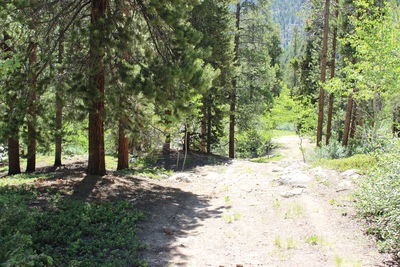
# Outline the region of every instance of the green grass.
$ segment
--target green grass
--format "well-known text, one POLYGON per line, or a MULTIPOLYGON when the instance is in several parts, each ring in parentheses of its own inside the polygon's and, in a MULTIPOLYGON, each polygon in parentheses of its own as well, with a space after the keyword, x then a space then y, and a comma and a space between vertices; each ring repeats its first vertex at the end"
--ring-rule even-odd
POLYGON ((325 239, 321 237, 316 235, 311 235, 313 236, 309 236, 305 238, 305 242, 312 245, 322 245, 329 246, 329 244, 325 239))
MULTIPOLYGON (((54 163, 54 156, 44 155, 37 155, 36 160, 37 165, 52 166, 54 163)), ((27 162, 26 158, 20 158, 20 161, 21 171, 25 171, 27 162)), ((0 172, 8 172, 8 166, 7 164, 1 167, 0 168, 0 172)))
POLYGON ((252 162, 259 163, 265 163, 273 161, 282 159, 283 158, 285 157, 281 155, 273 155, 275 156, 270 156, 258 158, 253 159, 249 160, 252 162))
POLYGON ((0 167, 0 172, 7 172, 8 170, 8 166, 6 165, 0 167))
POLYGON ((106 169, 116 169, 118 164, 118 158, 114 156, 108 155, 106 155, 105 158, 106 169))
POLYGON ((229 197, 231 196, 226 196, 225 195, 224 200, 226 204, 231 204, 232 202, 231 198, 229 197))
POLYGON ((305 211, 304 207, 300 203, 293 201, 295 202, 290 202, 288 205, 288 207, 285 213, 285 218, 294 218, 299 217, 303 215, 305 211))
POLYGON ((296 135, 296 132, 295 131, 281 130, 272 130, 272 135, 274 138, 278 137, 287 136, 291 136, 296 135))
POLYGON ((362 154, 358 154, 360 155, 355 155, 347 158, 335 159, 320 159, 313 162, 314 167, 315 166, 321 166, 325 168, 331 169, 335 169, 341 171, 343 171, 351 169, 355 169, 359 171, 360 172, 365 173, 373 167, 377 162, 376 158, 370 155, 362 154))
POLYGON ((225 215, 222 217, 223 221, 225 221, 227 223, 231 223, 235 221, 240 219, 242 216, 242 215, 238 213, 234 213, 234 214, 225 215))
POLYGON ((7 186, 12 186, 25 184, 34 182, 39 179, 47 179, 52 177, 52 175, 50 174, 16 174, 18 175, 9 176, 3 177, 5 178, 0 178, 0 187, 7 186))

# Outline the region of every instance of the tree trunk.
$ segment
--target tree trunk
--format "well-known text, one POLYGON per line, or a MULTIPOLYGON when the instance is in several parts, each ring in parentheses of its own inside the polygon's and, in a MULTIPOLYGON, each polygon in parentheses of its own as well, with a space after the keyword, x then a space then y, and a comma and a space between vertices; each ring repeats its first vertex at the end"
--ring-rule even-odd
POLYGON ((348 145, 350 131, 352 114, 353 106, 353 98, 351 94, 348 98, 348 101, 346 111, 346 117, 345 121, 343 137, 342 142, 343 147, 348 145))
POLYGON ((396 137, 400 137, 400 107, 395 107, 393 111, 393 136, 396 137))
POLYGON ((62 155, 62 119, 63 109, 62 98, 60 94, 56 92, 56 108, 55 129, 55 157, 54 166, 57 167, 62 165, 62 159, 61 161, 62 155))
POLYGON ((184 138, 183 151, 189 151, 190 149, 190 133, 187 125, 185 122, 184 129, 184 138))
POLYGON ((359 108, 356 110, 358 111, 357 114, 357 127, 359 130, 357 135, 357 131, 356 133, 356 137, 358 138, 361 138, 362 136, 363 118, 363 115, 362 110, 360 105, 359 103, 359 108))
POLYGON ((165 136, 165 141, 163 145, 163 153, 165 154, 169 154, 171 151, 171 136, 169 127, 170 127, 171 122, 168 118, 168 116, 171 116, 172 114, 173 113, 169 110, 167 110, 166 109, 165 114, 167 117, 165 120, 165 124, 166 124, 168 129, 166 130, 167 132, 165 136))
MULTIPOLYGON (((330 77, 331 79, 335 77, 336 58, 337 40, 337 32, 338 28, 337 25, 337 21, 333 31, 332 42, 331 62, 330 67, 330 77)), ((332 93, 329 96, 328 111, 327 125, 326 136, 326 145, 329 145, 332 129, 333 110, 334 104, 334 96, 332 93)), ((338 19, 339 15, 339 13, 338 0, 335 1, 336 5, 335 10, 336 8, 335 15, 336 19, 338 19)))
POLYGON ((357 111, 358 109, 357 104, 353 99, 353 104, 352 119, 350 133, 350 138, 354 139, 356 131, 357 125, 357 111))
MULTIPOLYGON (((325 84, 326 78, 327 57, 328 47, 329 22, 329 16, 330 0, 325 0, 324 20, 323 43, 322 51, 321 68, 321 82, 325 84)), ((322 137, 323 133, 324 108, 324 101, 325 93, 323 88, 322 87, 320 88, 319 99, 318 124, 317 129, 317 146, 321 146, 322 137)))
POLYGON ((208 97, 207 115, 207 153, 211 153, 212 131, 212 114, 211 105, 211 101, 208 97))
POLYGON ((9 160, 8 167, 8 175, 12 175, 21 173, 20 164, 19 144, 19 140, 17 135, 16 137, 12 137, 8 138, 8 162, 9 160))
MULTIPOLYGON (((233 87, 230 98, 230 113, 229 136, 229 157, 231 158, 235 158, 235 137, 236 115, 236 101, 237 85, 237 81, 238 77, 235 77, 233 83, 233 87)), ((240 1, 239 1, 236 6, 236 28, 237 32, 235 38, 235 57, 236 65, 239 66, 239 53, 240 33, 241 5, 240 1)))
POLYGON ((105 163, 104 136, 104 103, 105 81, 104 56, 105 42, 105 14, 107 6, 107 0, 92 0, 91 17, 91 26, 92 28, 90 38, 90 55, 93 63, 92 66, 91 84, 93 88, 94 95, 94 99, 91 104, 91 109, 89 113, 89 151, 88 174, 93 175, 102 175, 106 174, 105 163))
MULTIPOLYGON (((8 112, 7 121, 7 125, 10 130, 7 140, 8 148, 8 175, 12 175, 21 173, 20 162, 19 131, 19 127, 17 121, 18 121, 15 117, 16 112, 14 111, 16 99, 16 93, 9 98, 6 98, 7 106, 9 107, 8 112)), ((0 43, 0 46, 4 53, 13 52, 13 48, 7 45, 6 41, 13 39, 5 32, 3 33, 4 41, 0 43)), ((12 58, 9 56, 5 58, 12 58)))
POLYGON ((171 134, 169 133, 167 133, 165 137, 165 141, 163 147, 163 153, 166 154, 170 153, 171 149, 171 134))
POLYGON ((119 124, 119 129, 118 148, 118 161, 117 170, 121 170, 128 169, 129 167, 129 144, 128 139, 125 132, 124 122, 121 120, 119 124))
POLYGON ((206 139, 207 129, 207 125, 206 102, 204 97, 203 100, 203 106, 201 110, 202 112, 201 126, 200 133, 200 151, 204 153, 207 151, 207 143, 206 139))
MULTIPOLYGON (((55 130, 55 157, 54 166, 57 167, 62 165, 62 139, 63 135, 62 130, 63 105, 63 89, 62 85, 56 89, 55 101, 56 101, 55 107, 56 106, 55 130)), ((59 52, 58 59, 58 63, 61 64, 63 63, 63 54, 64 50, 63 41, 63 36, 60 35, 59 52)), ((59 82, 61 83, 62 81, 63 72, 62 68, 60 68, 59 77, 60 77, 59 82)))
POLYGON ((36 167, 36 117, 37 116, 36 111, 36 100, 37 96, 36 91, 36 74, 34 70, 37 59, 37 44, 32 42, 30 46, 31 46, 30 56, 29 61, 30 70, 29 77, 29 81, 30 89, 28 103, 28 116, 27 123, 28 133, 27 156, 27 163, 26 172, 30 173, 35 171, 36 167))

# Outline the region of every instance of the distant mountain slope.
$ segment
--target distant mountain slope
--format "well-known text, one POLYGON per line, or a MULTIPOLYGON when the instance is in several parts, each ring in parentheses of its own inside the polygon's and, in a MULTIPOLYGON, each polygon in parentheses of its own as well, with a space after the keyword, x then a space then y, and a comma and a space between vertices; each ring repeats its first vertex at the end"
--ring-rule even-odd
POLYGON ((280 25, 282 37, 282 45, 287 46, 291 39, 293 30, 296 25, 300 30, 304 22, 304 18, 302 18, 302 11, 307 0, 272 0, 272 14, 274 22, 280 25))

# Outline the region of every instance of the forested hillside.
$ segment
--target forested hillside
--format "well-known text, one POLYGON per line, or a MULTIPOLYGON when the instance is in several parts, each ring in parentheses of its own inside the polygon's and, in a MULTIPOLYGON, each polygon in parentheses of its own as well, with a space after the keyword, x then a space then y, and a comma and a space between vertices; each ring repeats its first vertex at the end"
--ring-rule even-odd
POLYGON ((309 4, 307 0, 274 0, 272 3, 272 15, 274 22, 280 26, 282 38, 282 45, 287 46, 293 37, 294 31, 302 31, 304 23, 307 17, 306 8, 309 4))
POLYGON ((398 266, 400 249, 400 169, 399 160, 400 142, 400 61, 399 2, 392 0, 237 0, 8 0, 0 2, 0 266, 215 266, 296 266, 361 266, 366 262, 376 266, 398 266), (364 225, 348 214, 365 217, 364 225))

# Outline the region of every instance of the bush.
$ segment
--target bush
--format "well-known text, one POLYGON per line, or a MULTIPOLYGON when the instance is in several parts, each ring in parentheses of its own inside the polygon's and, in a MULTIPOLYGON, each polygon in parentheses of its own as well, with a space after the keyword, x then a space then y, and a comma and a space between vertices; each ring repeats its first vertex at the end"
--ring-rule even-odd
POLYGON ((329 145, 322 146, 321 148, 317 148, 312 156, 315 159, 337 159, 349 157, 354 155, 365 154, 371 154, 377 151, 389 151, 393 148, 393 144, 390 140, 384 139, 365 140, 363 139, 352 139, 349 143, 349 147, 342 146, 341 143, 335 140, 331 141, 329 145))
POLYGON ((331 141, 329 145, 323 146, 320 148, 316 148, 315 153, 313 156, 316 159, 336 159, 348 157, 350 153, 346 147, 342 146, 339 142, 335 140, 336 141, 331 141))
POLYGON ((251 157, 252 158, 267 155, 273 147, 271 139, 272 139, 272 134, 268 132, 258 132, 254 130, 250 130, 245 132, 244 132, 237 135, 236 150, 238 156, 243 158, 247 158, 251 157))
POLYGON ((359 188, 356 194, 356 198, 360 213, 368 219, 371 223, 371 227, 368 232, 378 236, 380 244, 383 250, 391 251, 396 253, 400 252, 400 145, 389 153, 385 152, 379 155, 376 167, 365 177, 359 181, 359 188))

